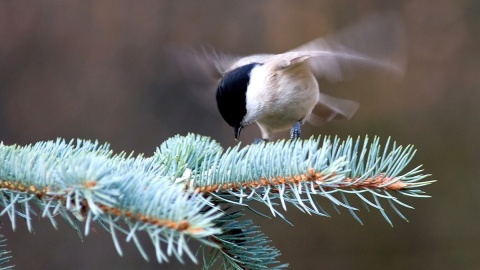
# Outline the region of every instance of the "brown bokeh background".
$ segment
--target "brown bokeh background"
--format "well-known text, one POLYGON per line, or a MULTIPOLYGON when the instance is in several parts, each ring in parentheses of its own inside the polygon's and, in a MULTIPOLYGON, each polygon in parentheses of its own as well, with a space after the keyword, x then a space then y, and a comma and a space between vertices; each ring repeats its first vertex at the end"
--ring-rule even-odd
MULTIPOLYGON (((173 46, 197 48, 207 45, 222 51, 240 54, 263 52, 280 53, 305 42, 353 23, 364 16, 386 10, 396 10, 403 18, 409 43, 407 72, 402 82, 371 75, 336 84, 320 83, 331 94, 357 100, 363 105, 350 121, 328 123, 320 128, 307 126, 303 130, 303 137, 320 134, 346 136, 380 135, 385 141, 389 135, 400 144, 414 144, 419 151, 411 164, 420 164, 439 181, 426 189, 431 199, 404 199, 417 209, 403 211, 411 222, 405 222, 390 212, 395 227, 390 227, 377 211, 359 213, 365 225, 360 225, 345 211, 339 214, 329 208, 331 218, 306 216, 290 206, 287 216, 296 226, 291 227, 279 219, 268 220, 251 215, 282 252, 281 261, 290 263, 292 269, 476 269, 480 267, 480 233, 478 165, 479 156, 480 36, 480 2, 472 0, 455 1, 444 0, 388 1, 294 1, 278 0, 256 1, 151 1, 50 1, 23 1, 5 0, 0 2, 0 140, 7 144, 27 144, 59 137, 91 139, 110 143, 115 151, 133 151, 151 155, 162 141, 174 135, 192 132, 212 137, 226 147, 234 144, 232 131, 215 111, 207 109, 185 90, 185 79, 166 52, 173 46)), ((99 227, 81 241, 75 232, 61 221, 58 232, 44 219, 33 220, 35 233, 30 234, 21 220, 17 219, 18 230, 12 232, 9 219, 4 215, 2 229, 18 269, 200 269, 189 263, 184 267, 172 258, 172 263, 158 265, 147 238, 142 238, 152 262, 145 262, 132 243, 122 243, 124 257, 117 254, 109 235, 99 227)), ((252 125, 241 134, 246 143, 259 136, 259 130, 252 125)))

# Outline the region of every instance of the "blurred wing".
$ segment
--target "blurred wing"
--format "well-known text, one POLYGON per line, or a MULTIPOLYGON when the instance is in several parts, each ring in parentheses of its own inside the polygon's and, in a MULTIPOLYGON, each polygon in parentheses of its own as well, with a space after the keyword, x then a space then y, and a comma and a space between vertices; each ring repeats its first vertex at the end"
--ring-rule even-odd
POLYGON ((244 57, 237 59, 236 60, 228 69, 227 71, 229 71, 239 67, 245 65, 252 63, 260 63, 262 64, 266 62, 276 55, 270 54, 254 54, 256 55, 252 55, 244 57))
POLYGON ((216 79, 220 79, 226 71, 228 71, 234 63, 238 61, 241 57, 223 53, 224 52, 218 52, 213 49, 208 50, 204 48, 202 54, 197 54, 197 59, 204 62, 204 65, 214 66, 217 72, 220 77, 216 79))
POLYGON ((360 103, 350 100, 333 97, 322 93, 320 93, 320 97, 319 101, 317 105, 314 109, 312 113, 307 119, 308 122, 314 125, 319 125, 332 120, 342 120, 351 118, 358 108, 360 103))
POLYGON ((214 113, 218 113, 215 96, 218 84, 224 73, 232 64, 238 61, 239 57, 216 52, 214 49, 204 49, 200 51, 189 49, 169 48, 167 52, 171 59, 179 69, 182 79, 181 84, 188 89, 188 94, 195 98, 200 105, 214 113))
MULTIPOLYGON (((282 54, 272 55, 261 55, 266 57, 263 63, 268 66, 274 70, 279 70, 294 66, 303 62, 313 57, 327 57, 325 58, 331 57, 332 53, 327 51, 294 51, 288 52, 282 54)), ((260 61, 255 61, 258 62, 260 61)))
POLYGON ((333 54, 310 59, 309 62, 313 72, 318 76, 323 76, 330 80, 336 81, 350 78, 360 69, 368 68, 377 71, 389 72, 399 77, 403 77, 406 61, 406 41, 401 21, 398 15, 391 13, 373 15, 364 19, 352 26, 337 33, 321 38, 316 39, 292 50, 290 52, 321 51, 327 51, 333 54))
POLYGON ((241 58, 240 57, 217 52, 213 49, 204 48, 200 51, 190 49, 170 48, 167 53, 171 56, 178 65, 183 73, 188 76, 188 78, 200 79, 204 81, 216 81, 220 79, 228 68, 241 58))

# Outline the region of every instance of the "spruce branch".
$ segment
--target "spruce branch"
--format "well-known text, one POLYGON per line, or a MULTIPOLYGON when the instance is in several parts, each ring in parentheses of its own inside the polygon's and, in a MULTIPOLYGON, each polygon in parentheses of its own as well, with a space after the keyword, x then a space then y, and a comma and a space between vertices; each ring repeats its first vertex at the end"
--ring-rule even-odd
POLYGON ((117 251, 121 254, 120 235, 128 242, 133 240, 144 259, 149 259, 137 236, 138 232, 148 234, 155 249, 157 262, 165 262, 172 256, 182 262, 185 255, 197 263, 197 257, 189 248, 188 241, 193 238, 203 244, 201 250, 205 268, 217 265, 222 268, 245 269, 282 268, 287 266, 278 262, 279 251, 272 247, 264 234, 248 220, 240 222, 241 212, 222 209, 221 205, 235 205, 257 211, 250 202, 258 201, 268 206, 272 215, 285 219, 282 213, 289 205, 309 214, 329 216, 316 200, 324 198, 337 207, 344 207, 361 223, 356 213, 358 208, 350 204, 347 197, 352 194, 360 198, 364 206, 378 209, 387 221, 392 224, 381 202, 386 202, 401 218, 406 219, 397 206, 411 207, 399 200, 398 196, 427 197, 420 188, 434 181, 424 179, 430 175, 423 174, 420 166, 406 170, 415 153, 412 146, 402 147, 388 141, 382 149, 378 138, 367 139, 312 138, 308 140, 282 141, 235 147, 225 150, 216 142, 206 137, 191 134, 171 138, 160 145, 152 157, 122 153, 114 155, 107 144, 81 140, 66 142, 62 139, 25 146, 7 146, 0 143, 0 215, 8 215, 14 230, 17 216, 25 220, 28 228, 32 232, 32 216, 39 215, 49 220, 56 227, 56 216, 61 216, 81 235, 88 235, 94 221, 110 232, 117 251), (81 223, 85 224, 82 234, 81 223))
POLYGON ((369 144, 368 136, 363 140, 349 138, 342 142, 337 138, 332 139, 328 137, 323 139, 319 138, 302 141, 280 141, 273 143, 262 143, 229 149, 223 154, 204 156, 208 166, 197 171, 193 166, 189 179, 185 179, 185 185, 196 192, 210 194, 219 200, 246 206, 249 201, 255 200, 265 204, 269 207, 273 216, 284 217, 278 210, 278 202, 285 211, 289 203, 306 213, 329 216, 318 204, 315 197, 323 197, 331 201, 336 206, 346 207, 357 221, 362 222, 355 213, 359 209, 351 205, 344 194, 355 194, 360 198, 366 207, 371 206, 379 210, 388 222, 392 225, 384 209, 380 204, 380 199, 387 200, 392 209, 402 218, 407 220, 393 203, 412 209, 389 192, 415 197, 427 197, 419 188, 435 181, 421 181, 430 175, 421 174, 421 165, 407 172, 403 172, 415 153, 413 146, 401 147, 394 143, 390 149, 390 138, 382 152, 378 137, 369 144))

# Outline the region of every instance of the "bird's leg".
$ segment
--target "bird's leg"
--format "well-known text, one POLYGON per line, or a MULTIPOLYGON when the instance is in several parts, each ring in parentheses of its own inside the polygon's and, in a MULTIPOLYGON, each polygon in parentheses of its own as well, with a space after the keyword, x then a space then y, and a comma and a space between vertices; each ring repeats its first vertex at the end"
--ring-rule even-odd
POLYGON ((300 138, 301 130, 301 128, 302 120, 300 120, 296 122, 291 129, 290 134, 290 138, 291 140, 298 139, 300 138))
POLYGON ((266 139, 255 138, 253 142, 253 144, 258 144, 262 142, 267 142, 270 140, 266 139))

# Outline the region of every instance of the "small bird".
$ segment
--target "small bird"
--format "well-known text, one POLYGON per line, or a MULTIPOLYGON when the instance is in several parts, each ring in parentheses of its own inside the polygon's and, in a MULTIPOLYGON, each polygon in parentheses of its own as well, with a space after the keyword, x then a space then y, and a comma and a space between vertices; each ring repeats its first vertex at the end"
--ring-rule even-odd
POLYGON ((268 141, 273 139, 273 133, 290 129, 290 139, 300 138, 301 126, 310 116, 315 106, 319 105, 327 108, 327 113, 321 116, 324 121, 329 121, 339 115, 349 119, 358 108, 358 103, 349 100, 335 99, 320 93, 318 83, 309 66, 307 60, 314 57, 333 56, 332 52, 324 51, 307 51, 305 52, 291 52, 275 55, 265 55, 251 56, 241 59, 230 67, 224 74, 217 88, 216 99, 219 111, 223 118, 234 130, 235 140, 239 138, 241 129, 253 123, 257 123, 261 131, 263 140, 268 141))
POLYGON ((222 117, 234 129, 234 137, 238 141, 242 129, 253 123, 257 123, 262 135, 262 140, 269 141, 273 139, 276 132, 290 130, 290 139, 300 138, 301 125, 308 121, 315 124, 320 124, 335 119, 348 119, 353 116, 359 106, 358 102, 333 97, 320 92, 316 76, 322 76, 335 81, 350 77, 360 68, 367 68, 391 72, 397 75, 403 75, 405 63, 404 59, 405 45, 401 23, 397 15, 390 13, 374 15, 335 35, 317 39, 290 51, 280 54, 262 54, 240 57, 205 52, 206 58, 197 57, 203 69, 220 77, 216 90, 216 100, 218 109, 222 117))

